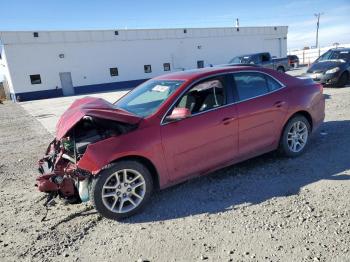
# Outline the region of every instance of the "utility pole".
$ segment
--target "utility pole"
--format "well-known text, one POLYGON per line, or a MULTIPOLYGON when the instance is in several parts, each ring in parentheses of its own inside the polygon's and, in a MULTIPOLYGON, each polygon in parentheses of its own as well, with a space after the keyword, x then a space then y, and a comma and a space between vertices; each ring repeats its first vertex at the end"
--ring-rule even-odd
POLYGON ((235 25, 237 31, 239 31, 239 20, 240 19, 236 18, 235 25))
POLYGON ((322 13, 317 13, 319 14, 314 14, 316 18, 317 16, 317 24, 316 39, 316 48, 318 48, 318 36, 319 26, 320 16, 324 14, 322 13))

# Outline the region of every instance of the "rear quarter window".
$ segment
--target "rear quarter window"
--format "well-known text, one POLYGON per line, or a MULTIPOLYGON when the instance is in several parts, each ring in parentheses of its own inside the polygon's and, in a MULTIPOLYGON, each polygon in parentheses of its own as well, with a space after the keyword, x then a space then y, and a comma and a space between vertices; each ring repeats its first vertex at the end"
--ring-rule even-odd
POLYGON ((279 89, 283 87, 281 84, 271 77, 267 75, 265 76, 266 78, 268 87, 270 91, 274 91, 279 89))

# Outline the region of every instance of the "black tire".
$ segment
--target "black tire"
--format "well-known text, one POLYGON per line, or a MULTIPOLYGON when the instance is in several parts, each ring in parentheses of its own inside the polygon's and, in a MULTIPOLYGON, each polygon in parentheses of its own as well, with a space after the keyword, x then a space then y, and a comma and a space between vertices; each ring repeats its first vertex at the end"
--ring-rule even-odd
POLYGON ((285 73, 285 70, 283 66, 279 66, 277 69, 278 73, 279 72, 285 73))
POLYGON ((336 87, 344 87, 347 83, 349 79, 349 73, 347 72, 343 72, 341 76, 339 78, 337 84, 336 82, 336 87))
POLYGON ((301 115, 297 115, 293 117, 287 122, 287 123, 284 128, 280 139, 279 150, 280 154, 287 157, 296 157, 304 153, 307 147, 310 138, 311 130, 311 125, 307 119, 303 116, 301 115), (303 123, 304 123, 306 128, 307 128, 307 135, 306 142, 301 150, 297 152, 295 152, 291 150, 288 138, 288 134, 291 130, 294 124, 299 121, 303 123))
MULTIPOLYGON (((124 161, 120 161, 113 164, 106 169, 102 170, 98 176, 94 178, 91 184, 90 191, 90 200, 95 209, 103 216, 109 219, 118 220, 131 216, 140 211, 145 205, 148 201, 152 193, 153 189, 153 180, 151 175, 148 169, 144 165, 137 161, 126 160, 124 161), (107 189, 103 189, 105 184, 107 180, 111 179, 112 175, 119 171, 123 170, 125 169, 133 170, 137 172, 142 176, 145 183, 145 192, 143 198, 137 206, 133 209, 129 211, 122 213, 114 212, 107 208, 105 204, 103 199, 102 194, 107 189)), ((112 190, 118 191, 118 189, 110 189, 112 190)), ((122 196, 115 198, 121 199, 122 196)), ((111 200, 115 199, 113 196, 111 200)))

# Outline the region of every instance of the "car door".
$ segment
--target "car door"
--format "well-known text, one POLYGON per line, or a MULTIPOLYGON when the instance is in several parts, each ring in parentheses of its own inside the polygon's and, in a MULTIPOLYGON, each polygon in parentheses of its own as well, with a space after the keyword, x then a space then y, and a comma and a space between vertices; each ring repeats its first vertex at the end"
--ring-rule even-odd
POLYGON ((259 72, 242 72, 233 74, 235 82, 235 95, 237 102, 237 108, 239 123, 239 152, 240 156, 244 157, 252 155, 258 155, 259 153, 271 150, 278 144, 282 124, 287 113, 288 105, 286 92, 289 92, 284 89, 284 85, 279 82, 270 76, 259 72))
POLYGON ((161 128, 162 143, 168 170, 171 175, 171 181, 180 180, 186 177, 212 169, 235 158, 238 152, 238 125, 236 107, 235 105, 227 105, 229 95, 226 89, 226 77, 214 77, 195 84, 182 96, 168 112, 169 115, 174 107, 181 107, 179 108, 187 107, 191 112, 191 117, 177 121, 168 121, 164 118, 161 128))
POLYGON ((261 54, 260 55, 261 65, 266 68, 274 69, 274 64, 269 53, 263 53, 261 54))

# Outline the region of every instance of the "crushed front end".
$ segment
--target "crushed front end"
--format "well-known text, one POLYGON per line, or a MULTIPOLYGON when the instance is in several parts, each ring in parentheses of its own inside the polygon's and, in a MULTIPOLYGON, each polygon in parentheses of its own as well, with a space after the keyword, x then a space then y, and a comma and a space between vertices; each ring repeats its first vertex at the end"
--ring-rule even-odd
POLYGON ((113 105, 102 99, 92 98, 88 97, 75 101, 70 107, 61 117, 57 125, 56 136, 54 140, 50 143, 43 158, 38 161, 40 174, 36 179, 36 185, 40 191, 48 194, 48 198, 46 204, 54 198, 58 196, 69 203, 75 203, 84 202, 89 200, 89 186, 92 179, 93 175, 90 171, 79 168, 79 161, 83 156, 89 145, 114 136, 118 136, 136 129, 140 119, 114 108, 113 105))
POLYGON ((60 140, 53 140, 47 149, 44 157, 38 161, 40 176, 37 177, 36 182, 39 191, 48 193, 48 201, 58 196, 64 199, 69 203, 78 203, 82 201, 84 202, 89 200, 88 189, 87 188, 90 176, 89 172, 79 169, 76 164, 77 162, 77 155, 75 151, 75 147, 74 138, 66 137, 60 140))

